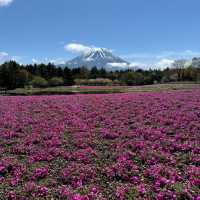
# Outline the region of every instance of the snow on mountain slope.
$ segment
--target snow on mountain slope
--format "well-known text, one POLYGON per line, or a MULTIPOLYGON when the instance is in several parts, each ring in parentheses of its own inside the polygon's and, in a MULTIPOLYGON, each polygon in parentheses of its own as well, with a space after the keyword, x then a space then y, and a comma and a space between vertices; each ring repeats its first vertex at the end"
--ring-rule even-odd
POLYGON ((112 69, 115 68, 123 68, 127 66, 128 68, 129 63, 126 61, 117 56, 113 55, 112 52, 106 49, 102 48, 91 48, 91 50, 90 51, 79 56, 67 62, 66 62, 65 66, 67 66, 71 68, 76 68, 84 66, 90 69, 95 66, 98 68, 112 69))

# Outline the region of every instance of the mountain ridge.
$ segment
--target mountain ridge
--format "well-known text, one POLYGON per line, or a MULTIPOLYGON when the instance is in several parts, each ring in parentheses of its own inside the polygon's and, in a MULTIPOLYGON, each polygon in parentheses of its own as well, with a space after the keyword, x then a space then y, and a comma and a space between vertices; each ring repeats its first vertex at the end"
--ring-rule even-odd
POLYGON ((127 66, 128 68, 129 63, 123 59, 117 56, 113 55, 113 54, 111 51, 104 48, 91 48, 91 50, 86 52, 81 55, 76 57, 73 59, 66 62, 63 66, 66 66, 70 68, 76 68, 85 66, 86 67, 90 69, 93 67, 97 67, 98 69, 102 68, 109 69, 117 69, 124 68, 124 66, 127 66))

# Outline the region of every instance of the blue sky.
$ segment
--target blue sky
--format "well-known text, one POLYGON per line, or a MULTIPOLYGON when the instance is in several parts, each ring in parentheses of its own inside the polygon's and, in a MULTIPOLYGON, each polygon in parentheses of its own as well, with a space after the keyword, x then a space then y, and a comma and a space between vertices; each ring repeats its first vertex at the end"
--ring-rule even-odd
POLYGON ((10 58, 14 59, 22 63, 26 63, 47 61, 62 62, 72 58, 80 53, 86 48, 90 48, 91 46, 108 48, 118 55, 133 63, 150 64, 155 63, 170 62, 175 59, 184 58, 190 59, 194 56, 200 56, 200 28, 199 24, 200 14, 200 0, 0 0, 0 63, 10 58), (73 48, 68 47, 73 43, 73 48))

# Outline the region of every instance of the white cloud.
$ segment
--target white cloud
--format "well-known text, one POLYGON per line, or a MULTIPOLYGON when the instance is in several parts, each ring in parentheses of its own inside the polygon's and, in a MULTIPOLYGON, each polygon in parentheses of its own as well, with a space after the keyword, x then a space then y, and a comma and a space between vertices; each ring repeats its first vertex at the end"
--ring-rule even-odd
POLYGON ((32 63, 35 64, 39 63, 39 61, 37 59, 33 58, 32 59, 32 63))
POLYGON ((104 50, 112 52, 113 50, 105 48, 93 46, 88 46, 78 43, 68 43, 70 44, 66 44, 64 47, 65 50, 72 53, 81 54, 86 54, 92 51, 93 50, 97 50, 104 49, 104 50))
POLYGON ((20 56, 13 56, 12 55, 11 60, 17 61, 15 62, 21 63, 21 62, 23 58, 20 56))
POLYGON ((0 6, 7 6, 13 2, 13 0, 0 0, 0 6))
POLYGON ((9 54, 5 52, 0 52, 0 63, 2 63, 8 60, 9 60, 9 54))
POLYGON ((19 56, 12 56, 10 55, 6 52, 0 52, 0 63, 3 63, 11 60, 14 61, 19 62, 17 63, 22 64, 22 60, 23 58, 19 56))
POLYGON ((8 57, 8 53, 4 52, 0 52, 0 59, 3 58, 8 57))
POLYGON ((157 53, 139 53, 124 55, 123 57, 130 60, 133 59, 139 59, 148 60, 152 60, 152 59, 157 61, 161 59, 190 59, 194 57, 200 57, 200 52, 196 51, 188 50, 184 50, 186 51, 164 51, 157 53))
POLYGON ((126 63, 108 63, 107 66, 109 67, 113 67, 126 68, 130 65, 126 63))
POLYGON ((66 62, 64 59, 60 58, 56 59, 54 59, 50 60, 50 63, 57 65, 64 65, 66 62))
POLYGON ((66 63, 65 59, 61 58, 52 59, 46 58, 42 59, 42 60, 34 58, 32 58, 32 63, 35 64, 39 64, 43 63, 46 64, 51 63, 57 65, 61 65, 66 63))
POLYGON ((175 60, 180 60, 185 59, 189 61, 194 57, 200 57, 200 52, 198 51, 186 50, 182 50, 184 51, 164 51, 156 53, 135 53, 122 56, 125 60, 135 63, 135 62, 140 64, 139 66, 142 68, 146 68, 146 69, 150 68, 152 69, 159 68, 163 69, 164 68, 171 67, 171 65, 174 61, 175 60))
POLYGON ((156 53, 136 53, 125 55, 123 57, 130 60, 138 59, 147 60, 156 60, 156 62, 161 59, 190 59, 194 57, 200 57, 200 52, 196 51, 189 50, 186 50, 182 51, 164 51, 156 53))
POLYGON ((159 61, 155 66, 155 67, 160 69, 164 69, 172 67, 172 65, 174 62, 174 60, 167 59, 163 59, 159 61))
POLYGON ((137 62, 133 62, 131 63, 127 64, 129 63, 108 63, 107 66, 110 67, 118 68, 122 68, 126 69, 127 67, 127 69, 136 68, 141 67, 139 68, 144 68, 145 66, 145 64, 137 62))
POLYGON ((182 59, 190 59, 197 56, 197 57, 200 56, 200 52, 196 51, 189 50, 185 50, 183 51, 167 51, 161 52, 158 56, 157 54, 157 58, 167 58, 182 59))
POLYGON ((69 44, 68 44, 64 46, 65 50, 70 52, 75 53, 81 54, 86 53, 91 51, 92 47, 86 46, 81 44, 75 43, 71 43, 69 44))
POLYGON ((143 63, 137 62, 133 62, 128 65, 130 66, 128 67, 133 68, 137 67, 144 68, 147 66, 143 63))

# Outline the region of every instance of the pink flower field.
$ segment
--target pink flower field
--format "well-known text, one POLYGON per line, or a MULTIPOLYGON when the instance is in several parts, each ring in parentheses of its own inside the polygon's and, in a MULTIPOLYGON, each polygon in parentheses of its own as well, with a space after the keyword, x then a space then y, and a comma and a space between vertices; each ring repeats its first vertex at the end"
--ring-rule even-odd
POLYGON ((104 200, 109 199, 130 200, 135 199, 176 200, 200 200, 200 90, 185 91, 123 94, 91 95, 58 96, 0 97, 0 199, 17 200, 39 199, 84 200, 104 200))

